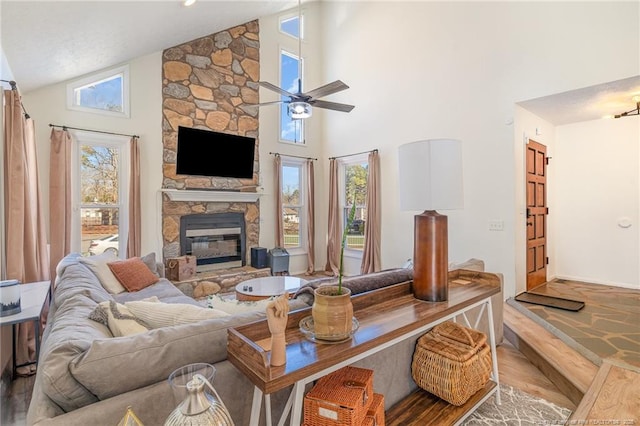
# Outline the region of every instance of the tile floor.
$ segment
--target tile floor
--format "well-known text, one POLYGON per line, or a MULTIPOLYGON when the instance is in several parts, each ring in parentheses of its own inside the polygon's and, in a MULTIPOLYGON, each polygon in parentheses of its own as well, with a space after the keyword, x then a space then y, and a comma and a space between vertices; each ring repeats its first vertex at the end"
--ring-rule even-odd
POLYGON ((586 357, 599 364, 602 359, 611 358, 640 368, 640 290, 630 289, 566 280, 554 280, 537 288, 532 292, 554 296, 580 300, 585 302, 585 307, 576 312, 519 302, 509 301, 512 305, 516 304, 532 313, 549 326, 550 331, 558 331, 561 338, 567 337, 577 344, 576 349, 582 352, 586 357))

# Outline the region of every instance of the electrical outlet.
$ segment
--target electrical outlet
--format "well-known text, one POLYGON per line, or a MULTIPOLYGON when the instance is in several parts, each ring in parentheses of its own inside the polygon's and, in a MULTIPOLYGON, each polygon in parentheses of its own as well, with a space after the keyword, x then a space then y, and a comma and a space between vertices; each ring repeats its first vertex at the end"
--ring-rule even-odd
POLYGON ((494 221, 489 221, 489 230, 492 231, 503 231, 504 229, 504 222, 501 220, 492 220, 494 221))

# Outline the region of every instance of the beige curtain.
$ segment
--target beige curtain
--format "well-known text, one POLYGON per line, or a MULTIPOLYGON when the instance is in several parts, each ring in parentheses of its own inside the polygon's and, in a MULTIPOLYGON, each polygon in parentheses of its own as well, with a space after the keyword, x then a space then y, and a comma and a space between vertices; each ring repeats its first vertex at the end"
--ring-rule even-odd
POLYGON ((315 270, 315 217, 314 213, 315 209, 314 170, 313 159, 308 159, 306 163, 307 184, 306 193, 307 201, 306 199, 307 227, 307 251, 308 265, 306 274, 309 275, 314 274, 315 270))
POLYGON ((55 279, 55 269, 60 260, 71 252, 71 148, 72 141, 68 131, 52 129, 50 137, 51 146, 50 159, 49 193, 50 229, 50 278, 55 279))
POLYGON ((334 158, 330 158, 329 169, 330 176, 329 187, 329 200, 328 223, 327 250, 327 262, 325 268, 326 272, 331 272, 335 275, 338 275, 339 269, 339 264, 341 237, 341 218, 339 201, 338 174, 338 161, 334 158))
POLYGON ((129 200, 129 225, 127 247, 127 257, 141 256, 141 205, 140 182, 140 156, 139 141, 137 137, 133 136, 130 142, 130 177, 129 200))
POLYGON ((276 208, 276 247, 284 247, 284 234, 283 213, 282 190, 283 179, 282 174, 282 161, 280 155, 276 154, 275 157, 275 176, 276 208))
POLYGON ((366 206, 367 210, 365 224, 365 244, 361 266, 361 273, 364 274, 375 272, 381 270, 381 222, 380 171, 379 156, 377 150, 373 150, 368 157, 368 176, 367 183, 366 206))
MULTIPOLYGON (((5 214, 6 238, 6 278, 19 280, 24 283, 49 280, 49 263, 43 213, 41 209, 38 177, 34 128, 34 122, 22 112, 20 96, 17 90, 5 90, 4 125, 5 214)), ((34 361, 35 353, 34 327, 32 323, 18 325, 16 365, 34 361)), ((35 372, 35 366, 21 368, 20 374, 29 374, 35 372)))

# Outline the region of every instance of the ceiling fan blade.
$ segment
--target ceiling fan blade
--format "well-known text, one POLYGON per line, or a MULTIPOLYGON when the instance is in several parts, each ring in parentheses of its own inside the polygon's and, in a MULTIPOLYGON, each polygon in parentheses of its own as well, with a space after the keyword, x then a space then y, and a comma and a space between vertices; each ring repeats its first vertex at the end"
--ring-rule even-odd
POLYGON ((349 112, 356 106, 345 104, 339 103, 320 100, 312 100, 308 102, 313 106, 320 108, 334 110, 344 112, 349 112))
POLYGON ((312 98, 318 98, 326 96, 349 88, 350 87, 340 80, 337 80, 333 82, 317 88, 303 94, 312 98))
POLYGON ((260 107, 261 106, 266 106, 280 103, 284 102, 288 102, 290 101, 282 100, 277 100, 279 101, 274 101, 257 104, 256 106, 260 107))
POLYGON ((295 97, 296 95, 289 92, 283 89, 268 82, 264 81, 259 81, 259 85, 265 88, 281 94, 282 95, 290 97, 295 97))

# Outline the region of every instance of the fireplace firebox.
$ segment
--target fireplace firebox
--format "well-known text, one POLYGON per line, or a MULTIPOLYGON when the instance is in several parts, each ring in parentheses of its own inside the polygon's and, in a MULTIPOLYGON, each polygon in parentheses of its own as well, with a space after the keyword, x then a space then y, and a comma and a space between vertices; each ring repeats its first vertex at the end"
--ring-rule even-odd
POLYGON ((181 216, 180 221, 180 246, 182 255, 192 255, 196 257, 196 271, 199 272, 243 266, 246 264, 246 242, 244 213, 226 213, 196 214, 181 216))

